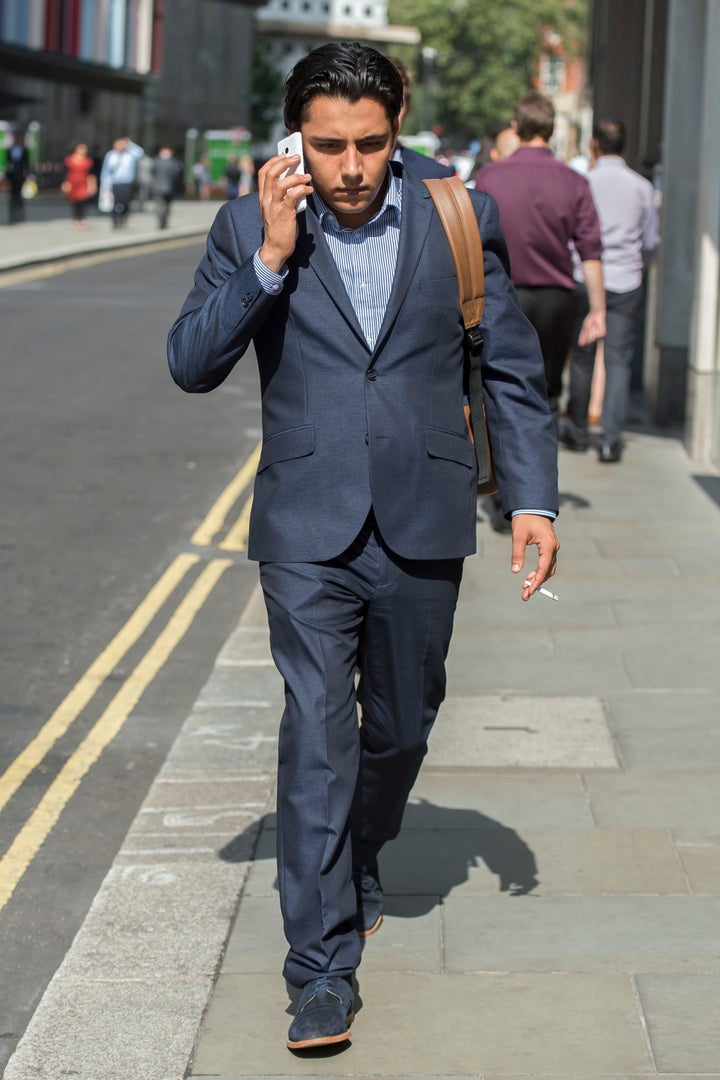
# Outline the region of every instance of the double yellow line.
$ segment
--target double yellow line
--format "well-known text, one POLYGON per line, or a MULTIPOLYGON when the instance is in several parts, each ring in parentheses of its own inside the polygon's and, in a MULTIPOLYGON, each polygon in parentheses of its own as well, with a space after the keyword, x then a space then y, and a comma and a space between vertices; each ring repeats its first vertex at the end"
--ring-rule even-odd
MULTIPOLYGON (((4 908, 24 874, 88 771, 119 732, 143 694, 184 636, 222 575, 233 562, 231 558, 212 558, 177 605, 164 627, 92 728, 63 767, 0 861, 0 911, 4 908)), ((92 664, 31 742, 0 778, 0 811, 76 720, 120 662, 137 642, 192 569, 200 562, 200 555, 185 553, 176 557, 118 633, 92 664)), ((192 544, 209 547, 223 530, 231 510, 254 476, 260 452, 259 444, 217 500, 193 535, 192 544)), ((246 550, 251 495, 241 509, 238 517, 218 547, 235 552, 246 550)))

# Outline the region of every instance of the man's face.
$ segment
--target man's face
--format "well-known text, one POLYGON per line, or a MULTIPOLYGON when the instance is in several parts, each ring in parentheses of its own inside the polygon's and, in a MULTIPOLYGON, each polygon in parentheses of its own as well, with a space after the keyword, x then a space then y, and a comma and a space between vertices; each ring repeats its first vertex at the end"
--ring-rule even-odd
POLYGON ((391 123, 383 106, 372 98, 362 98, 355 104, 343 99, 320 95, 313 98, 301 128, 306 169, 311 174, 313 187, 334 213, 342 226, 356 228, 370 220, 382 203, 389 159, 393 151, 397 125, 391 123))

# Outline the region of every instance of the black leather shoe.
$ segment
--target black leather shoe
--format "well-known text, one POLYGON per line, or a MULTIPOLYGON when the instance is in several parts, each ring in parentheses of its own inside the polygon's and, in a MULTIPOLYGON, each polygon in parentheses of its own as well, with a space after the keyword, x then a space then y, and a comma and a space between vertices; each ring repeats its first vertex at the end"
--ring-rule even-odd
POLYGON ((350 982, 342 977, 325 975, 313 980, 303 988, 296 1014, 290 1026, 287 1041, 288 1048, 295 1050, 326 1046, 348 1040, 350 1036, 350 1026, 354 1018, 354 995, 350 982))
POLYGON ((355 886, 357 899, 357 911, 355 925, 358 934, 362 937, 368 937, 377 932, 383 922, 383 892, 376 865, 372 868, 367 867, 363 870, 352 873, 355 886))
POLYGON ((600 442, 598 445, 598 460, 602 463, 615 463, 620 462, 622 455, 622 443, 612 443, 600 442))

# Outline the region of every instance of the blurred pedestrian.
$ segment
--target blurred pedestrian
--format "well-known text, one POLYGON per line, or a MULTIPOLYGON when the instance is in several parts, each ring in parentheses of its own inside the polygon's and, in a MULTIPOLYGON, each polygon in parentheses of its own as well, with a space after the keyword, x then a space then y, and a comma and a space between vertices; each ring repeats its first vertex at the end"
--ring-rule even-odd
POLYGON ((152 193, 153 181, 153 158, 146 154, 137 161, 136 180, 136 187, 137 209, 142 212, 152 193))
POLYGON ((105 156, 102 167, 100 181, 101 193, 109 190, 112 194, 112 224, 115 229, 125 226, 128 220, 130 204, 136 179, 138 161, 144 156, 144 149, 134 142, 127 136, 118 138, 114 143, 113 147, 105 156))
POLYGON ((29 155, 22 132, 14 131, 12 138, 12 142, 7 154, 4 177, 9 185, 8 208, 8 224, 12 225, 24 221, 25 217, 25 201, 23 195, 23 186, 25 182, 31 175, 29 155))
POLYGON ((496 162, 505 160, 513 155, 520 145, 520 140, 514 125, 510 125, 501 129, 497 134, 493 146, 489 149, 489 154, 491 162, 496 162))
POLYGON ((192 165, 192 174, 195 193, 195 198, 204 200, 210 198, 210 173, 208 160, 206 156, 202 156, 192 165))
POLYGON ((600 225, 587 179, 554 157, 548 143, 554 128, 554 107, 548 98, 534 91, 523 96, 517 104, 514 125, 521 144, 510 157, 483 167, 476 176, 476 188, 495 196, 510 258, 511 274, 522 309, 538 332, 545 365, 547 393, 553 415, 558 419, 564 369, 573 337, 577 302, 569 244, 572 240, 579 256, 590 305, 579 332, 581 344, 597 341, 605 335, 605 303, 602 274, 600 225))
MULTIPOLYGON (((597 446, 599 460, 604 463, 618 463, 622 455, 622 434, 628 411, 632 362, 642 321, 643 292, 643 271, 652 259, 659 243, 659 225, 652 184, 627 166, 622 155, 626 137, 624 124, 618 120, 602 120, 594 126, 590 158, 595 162, 587 175, 600 218, 603 246, 603 265, 607 310, 607 327, 604 344, 605 384, 601 419, 602 431, 597 446)), ((572 351, 567 417, 560 439, 569 449, 584 451, 589 447, 588 416, 597 344, 592 341, 583 345, 575 344, 572 351)), ((588 309, 588 293, 583 283, 578 285, 580 319, 588 309)))
MULTIPOLYGON (((384 913, 377 859, 382 845, 396 836, 446 688, 445 663, 464 560, 476 548, 476 463, 463 412, 464 340, 451 248, 424 183, 392 162, 404 92, 398 72, 386 56, 361 44, 324 44, 300 60, 286 80, 285 124, 302 136, 307 173, 284 176, 293 157, 275 155, 258 171, 258 194, 226 202, 215 219, 192 289, 169 335, 168 352, 172 377, 187 392, 208 392, 222 384, 251 348, 260 370, 264 442, 255 482, 248 554, 259 561, 273 656, 285 681, 285 709, 280 728, 278 787, 278 883, 288 950, 283 974, 301 993, 286 1043, 293 1051, 341 1043, 349 1038, 363 939, 379 929, 384 913)), ((511 572, 519 575, 530 546, 538 546, 538 562, 521 581, 525 601, 554 573, 558 546, 551 520, 557 512, 556 438, 544 393, 543 367, 536 336, 518 308, 507 274, 507 256, 493 201, 474 191, 469 197, 483 238, 486 290, 483 367, 489 427, 497 436, 494 464, 513 525, 511 572)), ((404 1008, 412 1012, 412 980, 404 1008)))
POLYGON ((232 199, 238 197, 241 177, 238 155, 233 154, 228 157, 224 173, 226 199, 232 199))
POLYGON ((162 145, 152 163, 151 176, 151 189, 155 204, 158 226, 161 230, 167 228, 171 202, 180 193, 182 186, 183 168, 181 163, 175 156, 171 147, 162 145))
POLYGON ((72 145, 69 153, 64 160, 65 170, 65 178, 61 186, 61 190, 67 199, 71 208, 74 227, 82 229, 86 227, 86 213, 88 202, 97 193, 97 180, 93 173, 94 163, 85 143, 79 142, 72 145))
POLYGON ((256 189, 255 176, 255 166, 251 155, 243 155, 239 162, 240 176, 238 188, 238 194, 240 196, 252 193, 256 189))
POLYGON ((403 85, 403 102, 401 111, 398 118, 398 127, 397 136, 393 159, 401 162, 404 168, 411 174, 419 179, 449 177, 454 175, 454 169, 448 165, 436 161, 434 157, 420 153, 402 144, 399 139, 404 122, 412 107, 412 99, 413 81, 411 73, 405 63, 397 57, 391 56, 389 58, 401 77, 403 85))

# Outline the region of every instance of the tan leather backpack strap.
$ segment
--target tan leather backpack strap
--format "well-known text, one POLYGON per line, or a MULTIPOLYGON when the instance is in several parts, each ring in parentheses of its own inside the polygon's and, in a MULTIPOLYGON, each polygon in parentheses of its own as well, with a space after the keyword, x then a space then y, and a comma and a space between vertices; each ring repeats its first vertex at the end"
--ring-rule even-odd
POLYGON ((424 180, 446 232, 456 266, 459 298, 465 329, 477 326, 482 320, 485 298, 484 269, 481 237, 471 198, 462 180, 458 177, 438 179, 428 179, 424 180))

